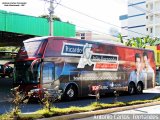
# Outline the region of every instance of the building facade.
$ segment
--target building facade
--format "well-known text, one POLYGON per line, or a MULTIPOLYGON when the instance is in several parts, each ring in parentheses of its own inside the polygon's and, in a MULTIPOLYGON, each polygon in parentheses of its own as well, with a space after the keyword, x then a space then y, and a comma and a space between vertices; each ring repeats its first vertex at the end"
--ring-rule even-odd
POLYGON ((160 38, 160 0, 128 0, 128 14, 120 16, 119 18, 121 22, 121 32, 123 37, 126 38, 140 37, 144 37, 144 36, 148 35, 151 37, 156 37, 160 38))
POLYGON ((87 31, 83 30, 81 31, 77 31, 76 34, 76 38, 84 40, 91 40, 92 38, 92 32, 91 31, 87 31))
POLYGON ((146 16, 146 34, 150 35, 151 36, 160 38, 160 0, 147 0, 146 3, 146 11, 147 9, 146 16))
POLYGON ((111 41, 117 41, 120 39, 116 37, 111 35, 103 34, 98 34, 91 31, 85 30, 80 30, 76 32, 76 37, 77 39, 88 40, 95 40, 99 41, 97 40, 111 41))

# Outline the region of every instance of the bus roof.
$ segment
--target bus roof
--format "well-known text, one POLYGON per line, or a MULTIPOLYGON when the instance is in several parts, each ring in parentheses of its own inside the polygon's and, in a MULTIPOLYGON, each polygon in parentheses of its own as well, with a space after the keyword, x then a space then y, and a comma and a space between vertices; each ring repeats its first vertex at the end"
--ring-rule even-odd
MULTIPOLYGON (((80 40, 82 39, 72 38, 58 37, 48 36, 45 36, 41 37, 36 37, 25 40, 22 42, 29 42, 39 40, 37 41, 49 38, 52 38, 60 40, 60 39, 65 40, 63 39, 72 40, 80 40)), ((100 40, 82 40, 84 41, 89 42, 93 42, 97 43, 95 42, 102 43, 106 43, 119 45, 123 45, 124 44, 114 41, 110 41, 104 40, 98 39, 100 40)))
MULTIPOLYGON (((100 43, 105 44, 116 45, 117 46, 130 48, 135 49, 141 49, 141 50, 144 48, 138 48, 127 46, 126 46, 123 44, 119 42, 114 41, 100 40, 102 39, 98 40, 83 40, 75 38, 71 38, 59 37, 55 36, 57 37, 49 36, 45 36, 41 37, 36 37, 28 39, 23 41, 25 44, 25 42, 38 41, 50 38, 52 38, 56 40, 69 40, 82 41, 90 43, 100 43)), ((145 48, 145 50, 148 50, 153 51, 153 50, 145 48)))
POLYGON ((37 41, 49 38, 50 37, 52 36, 44 36, 42 37, 36 37, 25 40, 22 42, 26 42, 37 41))
POLYGON ((119 42, 108 40, 104 40, 98 39, 100 40, 90 40, 94 42, 105 43, 113 44, 120 45, 124 46, 125 45, 119 42))

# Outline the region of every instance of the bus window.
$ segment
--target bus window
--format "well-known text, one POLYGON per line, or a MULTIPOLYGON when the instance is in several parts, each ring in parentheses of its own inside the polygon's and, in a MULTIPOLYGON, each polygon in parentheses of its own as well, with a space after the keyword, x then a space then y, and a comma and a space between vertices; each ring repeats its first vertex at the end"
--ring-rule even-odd
POLYGON ((43 73, 42 71, 43 79, 43 83, 52 82, 54 79, 54 68, 55 70, 54 65, 52 62, 45 62, 43 66, 43 73))
POLYGON ((55 80, 57 80, 62 74, 63 69, 64 65, 64 63, 59 63, 55 64, 55 80))

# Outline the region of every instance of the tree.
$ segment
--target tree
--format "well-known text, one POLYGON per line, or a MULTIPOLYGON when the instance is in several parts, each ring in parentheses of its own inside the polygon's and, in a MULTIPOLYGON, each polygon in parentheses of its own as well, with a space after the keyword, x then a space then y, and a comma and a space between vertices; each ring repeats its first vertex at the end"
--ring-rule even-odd
POLYGON ((154 46, 160 43, 158 38, 150 38, 149 36, 143 37, 139 38, 141 37, 132 38, 125 41, 124 41, 122 36, 120 33, 119 36, 120 42, 127 46, 129 46, 139 48, 146 48, 147 45, 152 46, 154 46))
MULTIPOLYGON (((54 15, 52 16, 53 20, 60 21, 62 20, 58 17, 54 15)), ((49 16, 50 15, 42 15, 38 17, 44 18, 47 18, 48 20, 49 16)))
POLYGON ((20 48, 21 47, 8 46, 10 47, 0 47, 0 51, 7 51, 18 52, 20 48))
POLYGON ((128 40, 123 40, 123 38, 121 34, 118 35, 118 36, 120 40, 120 42, 127 46, 132 46, 132 39, 128 40))

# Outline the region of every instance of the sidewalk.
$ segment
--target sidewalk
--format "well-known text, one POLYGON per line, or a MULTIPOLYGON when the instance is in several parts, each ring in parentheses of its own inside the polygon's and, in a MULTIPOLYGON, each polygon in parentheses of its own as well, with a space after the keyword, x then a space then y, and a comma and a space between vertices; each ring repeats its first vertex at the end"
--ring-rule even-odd
POLYGON ((112 113, 117 112, 128 110, 132 110, 133 109, 145 107, 157 105, 160 105, 160 101, 157 101, 157 102, 142 104, 135 105, 129 106, 120 107, 105 109, 93 111, 87 112, 78 113, 66 115, 59 116, 47 118, 37 119, 38 120, 69 120, 80 119, 89 117, 93 117, 95 115, 99 115, 108 114, 112 113))
MULTIPOLYGON (((77 113, 66 115, 59 116, 47 118, 37 119, 40 120, 72 120, 85 118, 92 117, 95 115, 99 115, 108 114, 116 112, 122 112, 120 111, 130 110, 138 108, 147 107, 149 106, 160 105, 160 101, 157 101, 157 102, 142 104, 134 105, 130 106, 118 107, 114 108, 104 109, 93 111, 78 113, 77 113)), ((160 86, 156 86, 153 90, 153 88, 151 89, 145 90, 145 92, 150 93, 160 93, 160 86)))
POLYGON ((145 90, 147 93, 160 93, 160 86, 155 86, 155 88, 153 88, 145 90))

